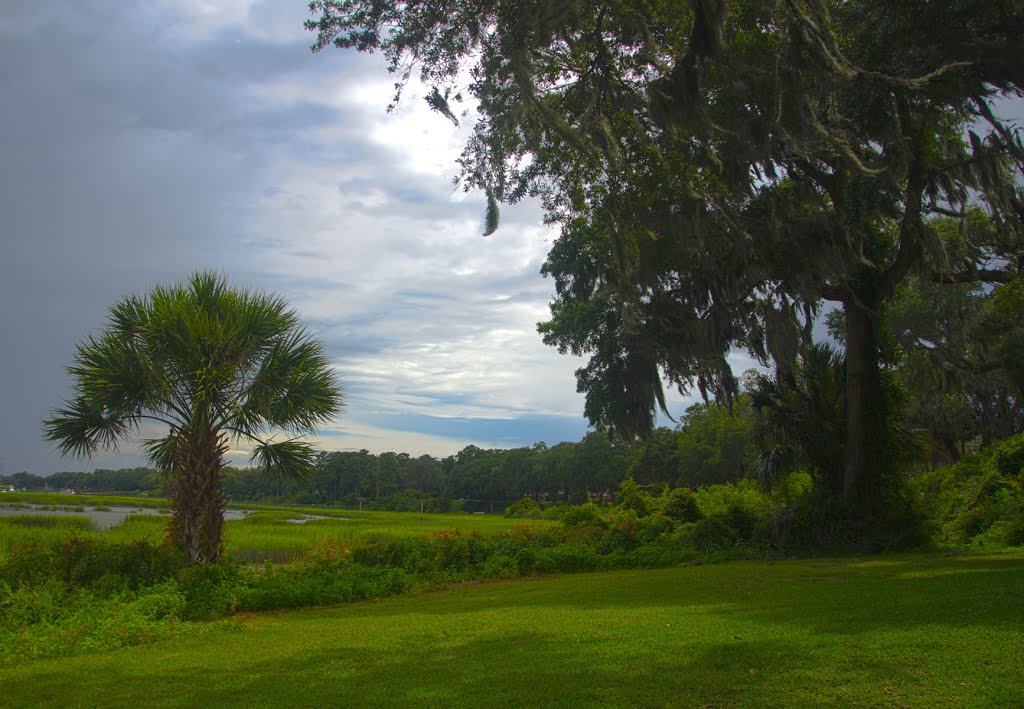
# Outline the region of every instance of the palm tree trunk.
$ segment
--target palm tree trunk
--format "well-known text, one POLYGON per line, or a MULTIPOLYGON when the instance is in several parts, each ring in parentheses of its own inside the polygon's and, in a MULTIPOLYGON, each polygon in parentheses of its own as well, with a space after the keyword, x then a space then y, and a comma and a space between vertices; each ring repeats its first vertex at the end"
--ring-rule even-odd
POLYGON ((225 449, 217 436, 209 434, 197 440, 183 442, 183 453, 170 485, 172 509, 172 538, 184 553, 189 564, 202 563, 217 563, 222 552, 223 514, 226 506, 222 483, 222 456, 225 449))

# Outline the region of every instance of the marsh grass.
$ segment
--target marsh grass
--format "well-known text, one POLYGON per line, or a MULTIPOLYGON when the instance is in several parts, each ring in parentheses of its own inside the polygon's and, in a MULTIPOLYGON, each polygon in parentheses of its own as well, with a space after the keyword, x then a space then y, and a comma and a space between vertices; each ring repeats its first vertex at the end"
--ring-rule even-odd
POLYGON ((72 535, 85 536, 95 534, 95 525, 91 520, 84 516, 53 515, 26 513, 0 517, 0 553, 6 553, 8 549, 21 545, 37 542, 46 544, 63 542, 72 535))
POLYGON ((165 535, 165 520, 147 515, 130 515, 121 523, 103 532, 97 531, 94 522, 87 517, 82 516, 30 514, 0 517, 0 554, 4 554, 20 545, 31 543, 50 544, 62 544, 73 536, 82 539, 101 540, 122 543, 146 540, 154 542, 161 541, 165 535), (32 520, 26 524, 25 519, 32 520))
MULTIPOLYGON (((487 515, 451 515, 402 512, 353 511, 333 509, 244 505, 251 513, 241 520, 228 520, 225 525, 225 543, 228 553, 246 563, 287 562, 306 552, 320 549, 332 542, 378 541, 456 529, 467 532, 497 533, 525 522, 487 515)), ((121 543, 145 540, 156 543, 165 539, 170 510, 165 500, 125 497, 97 497, 26 493, 12 493, 21 497, 8 504, 27 511, 39 506, 54 511, 84 511, 84 506, 64 504, 69 500, 83 502, 97 511, 108 511, 114 506, 156 509, 161 515, 131 514, 123 521, 104 532, 71 523, 31 529, 3 524, 5 517, 0 517, 0 554, 7 552, 12 546, 34 540, 61 543, 73 533, 81 537, 121 543)), ((550 525, 550 522, 527 520, 528 525, 550 525)), ((47 519, 74 519, 70 517, 53 515, 47 519)))

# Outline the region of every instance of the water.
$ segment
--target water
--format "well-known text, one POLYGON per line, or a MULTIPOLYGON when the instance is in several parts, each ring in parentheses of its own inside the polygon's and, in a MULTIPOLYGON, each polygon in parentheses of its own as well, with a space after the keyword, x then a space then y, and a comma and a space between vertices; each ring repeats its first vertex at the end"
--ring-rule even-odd
MULTIPOLYGON (((61 509, 54 510, 29 506, 14 508, 7 506, 0 506, 0 517, 29 514, 36 515, 46 515, 83 516, 92 520, 98 530, 103 531, 119 524, 131 514, 160 515, 158 509, 149 507, 109 506, 109 510, 96 510, 88 506, 82 511, 65 510, 61 509)), ((224 514, 224 520, 236 520, 244 518, 251 511, 228 508, 224 514)))

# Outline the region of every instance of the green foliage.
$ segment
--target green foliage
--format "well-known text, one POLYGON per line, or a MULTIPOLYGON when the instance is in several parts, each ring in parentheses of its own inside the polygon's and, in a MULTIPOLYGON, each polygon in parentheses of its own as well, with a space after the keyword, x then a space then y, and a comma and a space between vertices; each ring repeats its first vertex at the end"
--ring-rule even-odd
POLYGON ((734 483, 704 487, 696 491, 695 495, 699 509, 704 517, 724 517, 731 509, 741 509, 758 518, 766 518, 770 516, 773 506, 772 501, 768 494, 761 489, 755 481, 747 479, 734 483))
POLYGON ((536 554, 534 565, 535 570, 540 573, 572 573, 596 570, 600 565, 600 557, 592 546, 580 544, 566 544, 553 547, 539 549, 536 554))
POLYGON ((676 485, 695 489, 701 486, 735 481, 754 471, 757 453, 752 434, 753 413, 748 395, 741 395, 729 407, 721 403, 697 404, 688 409, 676 432, 674 458, 676 473, 674 479, 663 476, 651 481, 666 481, 676 485))
POLYGON ((913 490, 919 496, 928 516, 938 526, 938 540, 944 543, 959 545, 967 544, 982 547, 1020 544, 1022 540, 1020 532, 1024 513, 1024 488, 1019 472, 1019 459, 1024 433, 1003 442, 995 448, 967 456, 948 468, 942 468, 920 476, 913 481, 913 490))
POLYGON ((154 545, 145 540, 127 544, 115 544, 73 536, 61 544, 30 543, 14 549, 0 560, 0 577, 14 589, 36 585, 46 580, 55 580, 69 587, 92 589, 103 595, 110 595, 123 590, 134 590, 160 582, 173 576, 182 567, 184 560, 175 550, 163 545, 154 545))
POLYGON ((816 345, 809 348, 795 365, 778 366, 771 375, 755 374, 751 393, 751 408, 754 412, 753 436, 761 452, 757 465, 757 475, 764 485, 770 485, 784 475, 798 469, 809 469, 823 488, 835 492, 842 490, 846 427, 846 392, 845 363, 842 356, 826 345, 816 345))
POLYGON ((364 567, 357 564, 331 564, 318 559, 310 559, 293 566, 272 568, 264 572, 259 580, 242 593, 238 609, 244 611, 261 611, 331 605, 394 595, 408 590, 413 585, 413 577, 401 569, 364 567))
POLYGON ((1019 435, 1008 439, 999 444, 995 451, 994 458, 995 469, 1002 475, 1024 480, 1024 435, 1019 435))
POLYGON ((581 505, 573 505, 568 507, 563 510, 560 516, 560 520, 563 525, 573 527, 592 526, 598 523, 601 518, 601 512, 599 507, 591 502, 581 505))
POLYGON ((507 507, 504 512, 504 516, 508 518, 541 518, 542 510, 533 498, 524 497, 515 503, 507 507))
POLYGON ((647 516, 654 505, 651 495, 642 489, 640 485, 631 477, 623 481, 620 485, 621 504, 623 508, 634 511, 637 517, 647 516))
POLYGON ((684 488, 677 488, 670 491, 664 500, 662 511, 665 516, 677 522, 695 522, 703 517, 695 495, 691 490, 684 488))
POLYGON ((722 517, 714 517, 701 520, 695 524, 690 533, 689 538, 690 544, 699 551, 706 554, 710 554, 716 551, 733 547, 740 541, 736 530, 729 526, 722 517))

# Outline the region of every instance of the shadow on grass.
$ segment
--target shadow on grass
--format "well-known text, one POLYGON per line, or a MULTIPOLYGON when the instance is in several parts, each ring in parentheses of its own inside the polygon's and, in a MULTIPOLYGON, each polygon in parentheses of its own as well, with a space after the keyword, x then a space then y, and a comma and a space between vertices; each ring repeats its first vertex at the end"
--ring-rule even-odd
MULTIPOLYGON (((816 631, 847 634, 922 625, 972 626, 989 625, 1004 627, 1008 623, 1020 627, 1024 618, 1024 555, 951 557, 916 555, 896 558, 879 557, 850 560, 765 563, 737 562, 708 566, 524 578, 506 582, 471 582, 439 593, 457 600, 458 611, 487 610, 493 606, 493 595, 487 589, 519 585, 518 591, 508 599, 509 607, 557 607, 569 602, 576 610, 621 609, 672 606, 719 614, 736 614, 767 623, 797 624, 816 631)), ((405 607, 372 604, 359 607, 359 615, 382 616, 405 614, 405 607)), ((421 612, 445 614, 455 610, 444 603, 421 612)))
POLYGON ((420 646, 414 642, 373 649, 345 643, 299 643, 263 649, 255 638, 238 639, 235 655, 225 662, 222 649, 209 659, 201 654, 153 652, 149 664, 116 665, 107 658, 90 658, 76 667, 77 679, 61 671, 34 674, 30 681, 6 680, 5 694, 12 706, 68 705, 123 706, 142 704, 149 706, 584 706, 800 706, 828 704, 897 705, 941 702, 962 705, 986 698, 974 687, 910 676, 904 659, 877 656, 855 660, 839 657, 828 646, 811 651, 805 646, 779 640, 710 642, 680 646, 678 653, 665 653, 633 643, 624 648, 592 639, 523 633, 479 638, 452 646, 420 646))

